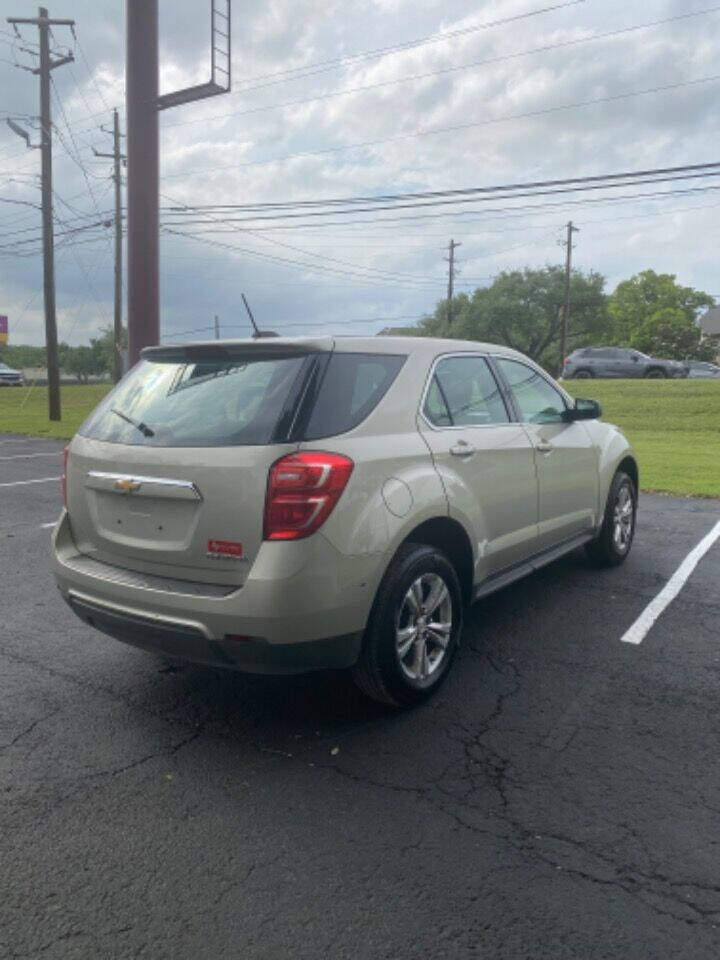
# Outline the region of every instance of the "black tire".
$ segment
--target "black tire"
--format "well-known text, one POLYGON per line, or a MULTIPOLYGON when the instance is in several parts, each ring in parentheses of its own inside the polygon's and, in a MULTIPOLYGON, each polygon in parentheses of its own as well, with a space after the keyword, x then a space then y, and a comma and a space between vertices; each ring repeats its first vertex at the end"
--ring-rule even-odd
MULTIPOLYGON (((399 550, 385 574, 378 590, 365 634, 361 656, 352 671, 354 682, 370 698, 395 707, 409 707, 422 702, 436 692, 448 674, 462 629, 463 607, 462 593, 456 571, 446 556, 436 548, 416 543, 406 543, 399 550), (398 643, 401 618, 409 611, 408 599, 412 586, 425 577, 428 590, 440 580, 446 586, 450 607, 450 626, 446 647, 442 650, 435 640, 426 639, 424 649, 432 651, 426 655, 438 654, 436 664, 428 676, 413 678, 408 674, 408 665, 400 654, 398 643)), ((408 649, 407 657, 422 646, 421 638, 408 649)), ((416 629, 413 623, 404 630, 416 629)), ((423 668, 427 660, 422 656, 423 668)))
POLYGON ((668 377, 665 371, 659 368, 650 368, 645 374, 645 379, 664 379, 668 377))
POLYGON ((586 553, 596 565, 605 567, 618 566, 626 560, 631 548, 635 533, 637 509, 637 492, 631 477, 619 470, 615 475, 608 495, 603 522, 598 537, 586 545, 586 553), (626 521, 630 524, 626 528, 624 536, 617 533, 617 526, 620 521, 617 512, 623 513, 623 505, 628 495, 631 509, 626 521))
POLYGON ((592 371, 588 369, 582 369, 577 371, 574 375, 573 379, 591 379, 595 376, 592 371))

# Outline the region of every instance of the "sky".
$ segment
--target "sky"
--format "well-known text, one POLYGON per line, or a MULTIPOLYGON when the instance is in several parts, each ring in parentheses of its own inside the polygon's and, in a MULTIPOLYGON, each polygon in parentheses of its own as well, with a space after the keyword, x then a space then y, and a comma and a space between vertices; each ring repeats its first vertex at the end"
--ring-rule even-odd
MULTIPOLYGON (((233 4, 231 93, 161 112, 161 205, 254 204, 460 189, 719 161, 720 148, 720 0, 624 0, 496 0, 246 0, 233 4)), ((609 292, 622 280, 650 267, 720 298, 720 176, 579 195, 323 217, 249 221, 244 213, 191 215, 164 209, 161 218, 161 328, 163 341, 209 337, 217 314, 223 336, 247 336, 249 329, 239 294, 244 291, 261 326, 293 334, 365 334, 412 323, 432 310, 447 291, 447 243, 458 240, 456 290, 470 292, 504 270, 561 263, 567 219, 576 223, 574 266, 604 274, 609 292)), ((76 20, 76 37, 62 26, 52 32, 55 51, 74 51, 75 62, 53 70, 54 171, 58 334, 61 341, 82 344, 112 322, 113 252, 111 162, 93 154, 111 150, 112 107, 118 107, 124 129, 125 7, 110 0, 53 0, 50 15, 76 20)), ((24 26, 19 40, 5 18, 37 16, 37 6, 27 0, 0 0, 0 313, 9 315, 10 343, 43 343, 42 259, 40 255, 39 156, 5 125, 10 116, 37 140, 38 80, 30 71, 37 28, 24 26)), ((209 1, 160 0, 161 93, 209 79, 209 1)))

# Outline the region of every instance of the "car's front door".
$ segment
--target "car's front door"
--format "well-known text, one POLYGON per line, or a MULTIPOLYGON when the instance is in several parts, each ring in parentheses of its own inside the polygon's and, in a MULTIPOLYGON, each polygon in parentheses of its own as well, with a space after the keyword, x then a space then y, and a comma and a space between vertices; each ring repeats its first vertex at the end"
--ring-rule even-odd
POLYGON ((512 420, 495 376, 485 357, 472 354, 442 356, 435 365, 418 422, 420 430, 430 450, 447 492, 450 514, 473 531, 477 556, 476 581, 519 562, 537 550, 537 482, 532 443, 523 427, 512 420))
POLYGON ((542 373, 530 365, 515 359, 500 357, 494 360, 509 389, 518 417, 534 447, 538 482, 538 549, 548 548, 583 533, 590 532, 596 524, 598 508, 598 455, 590 434, 581 422, 568 422, 563 417, 568 405, 561 393, 542 373))

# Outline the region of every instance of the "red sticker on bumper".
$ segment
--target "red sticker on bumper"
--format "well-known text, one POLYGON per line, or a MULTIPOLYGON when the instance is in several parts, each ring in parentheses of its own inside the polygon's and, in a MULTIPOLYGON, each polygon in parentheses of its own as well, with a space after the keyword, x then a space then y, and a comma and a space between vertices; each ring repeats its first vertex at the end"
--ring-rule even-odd
POLYGON ((233 557, 242 557, 243 553, 243 547, 242 543, 238 542, 210 539, 207 548, 208 553, 220 556, 233 557))

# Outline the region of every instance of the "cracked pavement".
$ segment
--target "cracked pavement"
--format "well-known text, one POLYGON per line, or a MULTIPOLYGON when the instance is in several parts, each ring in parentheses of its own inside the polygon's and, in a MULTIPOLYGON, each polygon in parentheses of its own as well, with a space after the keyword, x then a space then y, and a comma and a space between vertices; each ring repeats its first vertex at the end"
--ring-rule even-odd
MULTIPOLYGON (((637 542, 627 564, 618 570, 594 572, 580 551, 477 605, 471 610, 454 670, 438 697, 420 709, 400 715, 363 700, 344 676, 330 673, 292 678, 259 678, 163 661, 90 630, 65 609, 51 580, 47 523, 58 513, 59 489, 54 483, 3 489, 0 514, 0 956, 11 958, 268 958, 481 958, 489 960, 714 959, 720 955, 720 775, 716 759, 720 722, 720 543, 713 548, 639 648, 620 643, 620 636, 720 515, 719 502, 642 496, 637 542)), ((4 462, 3 481, 55 474, 52 459, 4 462)), ((10 437, 3 453, 61 450, 52 440, 16 444, 10 437)))

